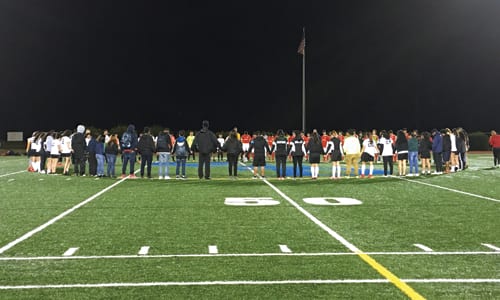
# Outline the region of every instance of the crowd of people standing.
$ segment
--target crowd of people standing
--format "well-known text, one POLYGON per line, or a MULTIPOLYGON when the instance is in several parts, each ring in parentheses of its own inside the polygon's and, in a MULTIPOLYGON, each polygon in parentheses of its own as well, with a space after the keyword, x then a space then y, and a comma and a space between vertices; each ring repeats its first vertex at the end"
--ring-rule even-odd
MULTIPOLYGON (((252 160, 254 178, 265 177, 266 162, 274 161, 276 165, 276 177, 280 180, 303 177, 303 161, 309 161, 311 178, 316 180, 319 176, 319 165, 321 161, 331 163, 330 179, 358 177, 373 178, 374 164, 379 162, 383 164, 384 177, 394 175, 394 164, 397 163, 397 176, 415 176, 456 172, 467 168, 468 137, 466 131, 460 128, 427 131, 420 133, 416 130, 409 132, 404 128, 395 133, 390 130, 359 132, 351 129, 344 132, 323 130, 321 135, 316 129, 307 134, 297 130, 288 134, 280 128, 275 134, 267 134, 257 131, 251 135, 246 131, 241 135, 235 127, 225 139, 220 133, 218 137, 209 129, 209 122, 204 120, 201 128, 196 134, 191 130, 187 137, 182 129, 176 137, 166 128, 155 136, 147 126, 139 135, 132 123, 122 135, 110 134, 106 131, 98 135, 93 134, 82 125, 78 125, 75 132, 68 130, 63 131, 35 132, 28 140, 26 149, 30 159, 29 170, 49 174, 56 174, 58 163, 62 164, 62 174, 69 175, 71 165, 75 166, 72 174, 85 177, 87 164, 89 176, 106 177, 117 177, 115 169, 117 158, 121 153, 122 167, 119 177, 136 178, 135 165, 140 157, 140 177, 152 178, 152 164, 155 154, 158 161, 158 179, 170 179, 169 167, 171 160, 176 161, 175 176, 179 179, 186 179, 186 161, 198 152, 198 178, 210 180, 210 162, 216 158, 221 162, 226 152, 228 167, 228 175, 232 178, 238 178, 238 162, 252 160), (292 174, 287 174, 287 162, 293 163, 292 174), (345 161, 345 171, 342 175, 341 161, 345 161), (436 170, 431 171, 431 157, 436 170)), ((500 165, 500 137, 493 131, 489 142, 494 150, 495 165, 500 165)))

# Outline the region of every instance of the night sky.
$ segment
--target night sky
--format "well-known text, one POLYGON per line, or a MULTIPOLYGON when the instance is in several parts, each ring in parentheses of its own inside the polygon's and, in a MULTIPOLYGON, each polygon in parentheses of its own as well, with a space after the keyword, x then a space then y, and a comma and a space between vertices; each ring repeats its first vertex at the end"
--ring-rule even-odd
POLYGON ((462 126, 469 131, 499 129, 500 69, 500 1, 447 0, 339 1, 159 1, 0 1, 0 139, 6 131, 61 130, 83 124, 103 128, 132 123, 140 130, 147 125, 161 125, 176 129, 199 129, 203 119, 209 119, 213 130, 228 130, 237 125, 242 131, 287 129, 300 129, 302 125, 302 56, 296 52, 306 26, 306 63, 307 129, 398 129, 403 127, 425 129, 462 126))

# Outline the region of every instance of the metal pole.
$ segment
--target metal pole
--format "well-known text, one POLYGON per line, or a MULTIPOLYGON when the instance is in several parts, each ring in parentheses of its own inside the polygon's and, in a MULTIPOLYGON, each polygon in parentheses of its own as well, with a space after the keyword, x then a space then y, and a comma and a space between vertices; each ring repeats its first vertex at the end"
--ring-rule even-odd
POLYGON ((304 41, 303 56, 302 85, 302 130, 305 134, 306 130, 306 95, 305 76, 305 71, 306 51, 306 47, 305 42, 306 44, 305 35, 305 27, 303 27, 303 37, 304 41))

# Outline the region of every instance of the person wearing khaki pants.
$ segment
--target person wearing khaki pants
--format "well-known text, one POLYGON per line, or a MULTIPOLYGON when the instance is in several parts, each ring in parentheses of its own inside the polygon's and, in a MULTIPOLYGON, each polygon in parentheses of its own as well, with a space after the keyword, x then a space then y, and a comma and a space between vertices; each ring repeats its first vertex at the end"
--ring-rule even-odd
POLYGON ((351 171, 351 167, 354 166, 355 177, 358 177, 359 167, 358 163, 360 158, 360 153, 361 149, 359 139, 355 136, 355 132, 353 129, 349 129, 347 135, 346 139, 345 137, 343 148, 345 153, 346 171, 346 178, 350 178, 351 171))

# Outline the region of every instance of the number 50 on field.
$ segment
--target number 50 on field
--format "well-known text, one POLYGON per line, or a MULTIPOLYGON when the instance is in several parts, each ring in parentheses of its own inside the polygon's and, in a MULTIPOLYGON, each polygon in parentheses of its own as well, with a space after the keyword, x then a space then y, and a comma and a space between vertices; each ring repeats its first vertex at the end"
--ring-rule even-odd
MULTIPOLYGON (((270 197, 229 197, 225 199, 225 204, 232 206, 272 206, 279 205, 280 202, 270 197)), ((302 200, 306 203, 314 205, 331 206, 336 206, 359 205, 363 203, 359 200, 351 198, 339 197, 314 197, 312 198, 305 198, 302 200)))

